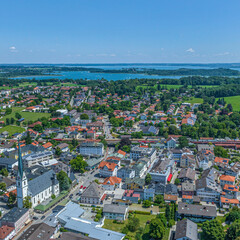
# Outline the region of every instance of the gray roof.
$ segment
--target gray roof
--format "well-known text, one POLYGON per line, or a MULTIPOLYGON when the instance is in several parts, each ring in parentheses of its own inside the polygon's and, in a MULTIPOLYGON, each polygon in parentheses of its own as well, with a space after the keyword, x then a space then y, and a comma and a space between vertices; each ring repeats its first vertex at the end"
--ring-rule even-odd
POLYGON ((0 158, 0 165, 12 165, 16 163, 18 161, 16 159, 12 158, 0 158))
POLYGON ((121 214, 125 214, 127 209, 127 206, 123 205, 109 204, 105 204, 103 208, 103 213, 110 213, 121 214))
POLYGON ((14 223, 18 221, 25 213, 29 211, 29 209, 25 208, 20 208, 22 209, 15 207, 12 209, 2 217, 1 222, 5 222, 14 223))
POLYGON ((102 186, 97 184, 96 182, 92 182, 85 190, 82 194, 81 197, 99 198, 101 198, 101 197, 105 191, 103 187, 102 186))
POLYGON ((57 239, 62 240, 71 240, 69 239, 74 240, 96 240, 96 238, 92 238, 85 236, 81 234, 70 232, 63 232, 61 236, 57 239))
POLYGON ((193 240, 198 240, 198 233, 197 224, 187 219, 183 219, 185 220, 178 221, 177 224, 176 228, 175 239, 186 238, 193 240))
POLYGON ((182 184, 182 191, 195 191, 195 185, 193 183, 185 182, 183 183, 182 184))
MULTIPOLYGON (((51 171, 46 172, 30 181, 29 180, 28 186, 28 190, 32 196, 35 196, 53 185, 53 177, 55 174, 53 170, 49 170, 51 171)), ((58 180, 56 178, 54 182, 55 184, 55 186, 58 182, 58 180)))
POLYGON ((35 224, 29 227, 21 236, 18 240, 37 240, 35 239, 47 240, 51 238, 54 233, 55 229, 56 228, 51 227, 44 223, 38 223, 40 224, 35 224))
POLYGON ((214 206, 208 206, 192 204, 188 204, 181 202, 180 202, 178 206, 178 213, 181 214, 194 215, 201 216, 216 217, 217 215, 216 207, 214 206))
POLYGON ((194 170, 190 168, 183 168, 185 169, 181 169, 181 170, 178 177, 179 179, 183 178, 187 178, 193 180, 195 179, 195 170, 194 170))

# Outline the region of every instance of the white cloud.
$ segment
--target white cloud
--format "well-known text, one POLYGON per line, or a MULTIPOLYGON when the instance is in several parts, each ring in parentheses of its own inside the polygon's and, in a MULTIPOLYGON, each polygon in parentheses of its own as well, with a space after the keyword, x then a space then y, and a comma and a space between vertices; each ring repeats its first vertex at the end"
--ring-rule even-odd
POLYGON ((18 52, 18 51, 15 46, 10 46, 12 47, 9 47, 10 52, 18 52))
POLYGON ((194 53, 196 51, 192 48, 190 48, 185 51, 187 52, 194 53))

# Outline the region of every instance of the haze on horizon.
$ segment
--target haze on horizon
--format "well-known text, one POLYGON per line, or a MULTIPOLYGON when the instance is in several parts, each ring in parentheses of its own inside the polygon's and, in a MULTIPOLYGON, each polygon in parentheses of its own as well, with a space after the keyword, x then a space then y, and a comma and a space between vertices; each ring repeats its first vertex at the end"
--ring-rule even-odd
POLYGON ((240 35, 239 27, 240 23, 239 11, 240 7, 240 0, 229 1, 223 0, 204 0, 200 1, 186 0, 148 0, 103 0, 99 1, 69 0, 34 0, 12 0, 1 2, 0 27, 0 63, 134 63, 225 63, 240 62, 240 47, 239 43, 240 35))

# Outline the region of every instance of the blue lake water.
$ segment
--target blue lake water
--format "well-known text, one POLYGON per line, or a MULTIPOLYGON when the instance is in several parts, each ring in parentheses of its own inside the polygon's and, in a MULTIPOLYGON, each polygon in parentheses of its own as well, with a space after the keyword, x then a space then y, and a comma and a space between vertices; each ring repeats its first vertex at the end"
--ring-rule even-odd
MULTIPOLYGON (((167 78, 178 79, 184 76, 161 76, 153 75, 137 74, 115 73, 114 74, 110 73, 93 73, 85 71, 69 71, 65 72, 61 72, 55 73, 59 76, 37 76, 19 77, 14 79, 24 78, 25 79, 32 79, 34 78, 38 80, 47 79, 57 79, 61 80, 68 79, 79 79, 98 80, 105 79, 109 81, 111 80, 116 81, 116 80, 137 79, 135 78, 141 79, 145 78, 150 79, 162 79, 167 78)), ((75 65, 67 64, 58 64, 55 66, 75 67, 97 68, 108 69, 112 69, 135 68, 140 68, 138 69, 147 68, 155 69, 172 70, 181 68, 198 69, 211 69, 220 67, 224 67, 220 64, 208 65, 204 65, 198 64, 200 65, 184 64, 73 64, 75 65)), ((238 70, 240 68, 232 68, 238 70)))

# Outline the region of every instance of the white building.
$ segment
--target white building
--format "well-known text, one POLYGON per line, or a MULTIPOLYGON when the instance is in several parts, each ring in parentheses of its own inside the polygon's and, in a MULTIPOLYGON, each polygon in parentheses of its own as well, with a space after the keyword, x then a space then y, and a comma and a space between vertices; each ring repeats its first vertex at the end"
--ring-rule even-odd
POLYGON ((92 156, 90 155, 103 156, 104 154, 104 145, 102 143, 96 142, 90 142, 89 141, 81 143, 78 149, 79 153, 84 156, 92 156))

